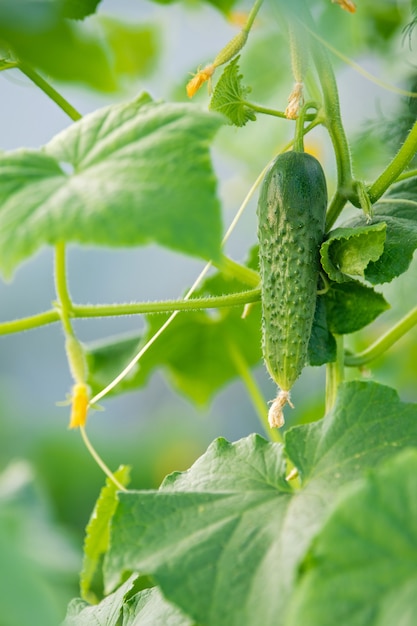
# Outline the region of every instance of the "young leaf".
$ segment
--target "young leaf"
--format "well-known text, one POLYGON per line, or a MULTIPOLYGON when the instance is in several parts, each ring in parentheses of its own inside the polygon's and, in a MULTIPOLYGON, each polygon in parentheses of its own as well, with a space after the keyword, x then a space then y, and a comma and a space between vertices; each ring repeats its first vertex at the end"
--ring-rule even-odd
POLYGON ((285 480, 285 460, 282 445, 269 443, 255 435, 231 445, 223 440, 216 441, 188 472, 173 475, 166 480, 158 491, 122 493, 112 526, 112 540, 105 568, 106 581, 110 589, 117 585, 126 571, 138 570, 153 576, 164 596, 196 621, 211 626, 280 626, 284 624, 297 569, 313 537, 323 525, 341 488, 363 476, 365 472, 407 447, 417 445, 417 406, 400 402, 395 391, 371 382, 352 382, 342 386, 333 410, 321 421, 291 429, 286 436, 286 453, 299 471, 303 487, 294 494, 285 480))
POLYGON ((378 260, 383 253, 386 234, 386 223, 378 223, 358 228, 338 228, 330 232, 326 241, 322 244, 320 252, 322 265, 331 280, 339 282, 349 281, 351 277, 356 276, 363 277, 366 269, 370 262, 378 260))
POLYGON ((330 287, 324 295, 318 298, 323 298, 326 307, 328 328, 332 333, 339 334, 347 334, 355 332, 374 321, 380 314, 390 308, 390 306, 385 299, 382 294, 375 292, 373 288, 367 286, 357 281, 350 280, 349 282, 337 283, 331 283, 330 287))
MULTIPOLYGON (((386 237, 383 254, 376 260, 371 260, 367 266, 364 273, 366 280, 373 284, 378 284, 390 281, 407 270, 417 247, 417 197, 414 189, 414 200, 407 194, 412 192, 411 184, 407 193, 407 186, 400 187, 400 197, 395 198, 388 195, 374 206, 373 225, 386 223, 386 237)), ((366 218, 362 216, 347 222, 344 226, 350 228, 359 228, 366 225, 366 218)), ((391 192, 395 194, 395 189, 391 192)))
MULTIPOLYGON (((101 491, 86 529, 86 535, 84 543, 84 556, 82 570, 80 576, 80 587, 81 595, 84 600, 95 602, 97 598, 91 587, 94 576, 100 560, 109 547, 109 530, 111 519, 117 506, 117 488, 114 483, 107 478, 106 483, 101 491)), ((115 478, 124 486, 128 485, 129 479, 130 468, 122 465, 115 473, 115 478)))
POLYGON ((240 57, 236 56, 225 68, 215 87, 210 104, 210 109, 221 113, 227 116, 233 125, 239 126, 243 126, 249 121, 255 121, 256 117, 254 111, 246 104, 246 96, 251 91, 250 88, 244 87, 242 83, 242 76, 239 72, 238 62, 240 57))
POLYGON ((131 246, 155 242, 186 254, 215 259, 220 255, 221 224, 219 203, 216 194, 216 184, 209 156, 208 144, 221 123, 218 116, 200 111, 192 105, 155 103, 145 94, 134 101, 110 106, 88 115, 59 134, 41 151, 20 150, 0 155, 0 269, 9 276, 17 265, 46 243, 53 244, 59 241, 74 241, 86 244, 114 246, 131 246))
POLYGON ((417 507, 414 495, 417 491, 417 451, 411 448, 396 455, 354 486, 339 503, 313 543, 313 547, 305 562, 300 582, 293 600, 287 625, 332 626, 339 623, 345 626, 389 626, 393 624, 412 626, 417 623, 417 601, 415 592, 417 583, 417 507))

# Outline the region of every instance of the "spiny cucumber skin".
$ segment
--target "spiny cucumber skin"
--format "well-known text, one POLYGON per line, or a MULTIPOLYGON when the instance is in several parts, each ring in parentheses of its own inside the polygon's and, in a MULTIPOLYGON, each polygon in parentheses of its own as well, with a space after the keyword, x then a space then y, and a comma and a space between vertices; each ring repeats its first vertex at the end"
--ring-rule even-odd
POLYGON ((283 391, 289 391, 299 376, 306 363, 308 346, 311 333, 315 309, 319 271, 319 250, 324 234, 327 193, 325 177, 320 163, 311 155, 301 152, 286 152, 275 159, 265 176, 260 193, 258 205, 258 230, 260 265, 262 284, 262 346, 265 363, 271 376, 283 391))

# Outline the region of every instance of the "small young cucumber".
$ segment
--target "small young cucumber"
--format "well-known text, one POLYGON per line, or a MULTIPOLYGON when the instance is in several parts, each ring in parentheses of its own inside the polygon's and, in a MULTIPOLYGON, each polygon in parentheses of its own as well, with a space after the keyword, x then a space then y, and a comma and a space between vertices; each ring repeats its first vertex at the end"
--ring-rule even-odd
POLYGON ((258 207, 258 230, 260 265, 262 284, 262 310, 263 354, 266 366, 271 376, 281 389, 269 412, 270 427, 279 427, 284 423, 282 411, 284 404, 290 403, 289 392, 306 363, 308 346, 311 333, 316 302, 319 272, 319 250, 324 234, 327 193, 325 177, 320 163, 310 154, 302 152, 286 152, 276 158, 265 175, 260 192, 258 207))

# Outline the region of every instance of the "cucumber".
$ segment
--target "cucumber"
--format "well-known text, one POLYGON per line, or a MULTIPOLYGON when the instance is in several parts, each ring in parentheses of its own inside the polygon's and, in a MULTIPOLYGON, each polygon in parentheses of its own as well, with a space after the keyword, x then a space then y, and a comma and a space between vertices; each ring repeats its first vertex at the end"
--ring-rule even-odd
POLYGON ((291 405, 289 392, 305 365, 315 309, 320 268, 319 251, 324 235, 327 194, 325 177, 321 165, 312 155, 302 152, 287 152, 278 156, 272 163, 263 180, 258 203, 258 231, 260 266, 262 285, 262 347, 265 364, 272 378, 281 389, 269 410, 269 422, 272 427, 280 427, 284 422, 282 410, 286 403, 291 405))

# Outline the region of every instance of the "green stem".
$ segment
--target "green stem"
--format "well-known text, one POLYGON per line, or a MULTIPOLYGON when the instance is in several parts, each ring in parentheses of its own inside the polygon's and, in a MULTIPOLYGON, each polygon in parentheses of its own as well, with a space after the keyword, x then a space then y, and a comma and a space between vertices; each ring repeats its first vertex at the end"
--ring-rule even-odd
POLYGON ((219 265, 217 267, 223 272, 252 287, 257 287, 260 283, 260 278, 259 273, 252 269, 248 267, 238 263, 230 258, 224 255, 221 260, 219 265))
POLYGON ((385 192, 389 188, 392 183, 396 181, 415 155, 417 150, 417 122, 415 122, 402 146, 390 163, 370 187, 368 191, 370 199, 372 203, 376 202, 385 192))
POLYGON ((50 324, 60 320, 60 316, 57 310, 52 310, 24 318, 0 323, 0 335, 4 335, 16 333, 50 324))
POLYGON ((304 152, 304 116, 301 111, 296 120, 295 131, 293 150, 296 152, 304 152))
POLYGON ((272 116, 284 119, 286 119, 285 113, 274 109, 264 107, 248 101, 242 100, 241 103, 249 108, 255 112, 272 116))
POLYGON ((282 438, 278 429, 271 429, 268 422, 268 412, 266 403, 257 383, 252 374, 241 352, 232 341, 228 340, 229 351, 239 376, 244 384, 265 432, 270 439, 276 442, 282 442, 282 438))
POLYGON ((326 400, 325 404, 326 408, 326 414, 332 409, 335 403, 339 386, 343 382, 344 376, 344 358, 343 335, 335 335, 337 348, 336 361, 331 363, 328 363, 326 367, 326 400))
MULTIPOLYGON (((89 318, 132 315, 171 312, 175 310, 186 311, 192 311, 204 309, 238 306, 259 301, 261 297, 260 287, 250 290, 222 296, 216 296, 204 298, 198 298, 187 300, 173 300, 119 304, 89 305, 78 305, 71 303, 69 309, 71 318, 89 318)), ((21 319, 0 323, 0 336, 24 331, 57 322, 62 319, 61 308, 55 309, 21 319)))
POLYGON ((228 307, 243 305, 250 302, 256 302, 260 300, 261 294, 260 288, 250 290, 222 296, 215 296, 204 298, 197 298, 186 300, 171 300, 155 302, 134 303, 107 305, 72 305, 72 316, 80 318, 119 316, 127 315, 159 313, 165 313, 175 311, 193 311, 202 309, 228 307))
POLYGON ((19 63, 15 61, 14 62, 10 61, 8 61, 5 59, 1 59, 0 71, 5 71, 9 69, 19 68, 19 63))
POLYGON ((369 347, 360 353, 352 355, 345 355, 344 364, 347 366, 353 366, 360 367, 379 357, 400 339, 415 326, 417 325, 417 307, 415 307, 396 324, 369 347))
MULTIPOLYGON (((323 94, 323 107, 325 118, 325 124, 334 148, 337 170, 337 190, 330 204, 327 220, 327 228, 331 227, 341 212, 352 192, 353 176, 350 149, 341 116, 339 95, 336 80, 331 62, 326 50, 316 36, 314 23, 307 7, 303 0, 301 0, 303 13, 308 23, 303 25, 311 37, 311 44, 312 54, 323 94)), ((294 19, 299 19, 297 14, 294 19)))
POLYGON ((72 304, 68 289, 67 282, 66 257, 66 248, 64 242, 58 242, 55 247, 55 285, 59 308, 58 312, 65 332, 68 336, 73 336, 73 332, 70 319, 72 315, 72 304))
POLYGON ((404 180, 417 176, 417 169, 413 169, 405 172, 404 172, 398 176, 395 182, 399 182, 403 180, 404 180))
POLYGON ((254 4, 251 9, 246 22, 242 30, 246 33, 249 33, 252 27, 257 14, 262 5, 263 1, 264 0, 256 0, 254 4))
POLYGON ((334 224, 346 204, 347 200, 346 196, 337 189, 330 203, 326 214, 326 218, 325 231, 328 232, 334 224))
POLYGON ((46 94, 51 99, 74 121, 78 121, 82 116, 72 105, 30 66, 20 60, 18 63, 19 70, 24 74, 46 94))
MULTIPOLYGON (((276 117, 283 119, 288 119, 284 112, 269 108, 264 107, 248 101, 242 100, 241 103, 251 109, 255 112, 276 117)), ((316 114, 309 114, 305 116, 305 120, 310 121, 316 118, 316 114)))

